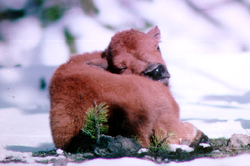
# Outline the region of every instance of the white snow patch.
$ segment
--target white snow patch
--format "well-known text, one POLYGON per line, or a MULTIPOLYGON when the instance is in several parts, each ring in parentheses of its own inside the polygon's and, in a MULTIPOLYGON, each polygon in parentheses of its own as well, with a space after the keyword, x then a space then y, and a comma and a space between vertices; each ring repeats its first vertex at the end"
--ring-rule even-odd
POLYGON ((212 146, 206 143, 200 143, 199 145, 203 147, 203 148, 210 147, 212 146))
POLYGON ((138 153, 137 151, 138 154, 145 153, 149 151, 147 148, 142 148, 140 149, 139 149, 138 153))
POLYGON ((190 152, 194 151, 194 148, 192 148, 187 145, 172 144, 169 145, 170 151, 174 151, 174 152, 178 149, 182 149, 183 151, 190 152))
POLYGON ((197 159, 185 162, 175 163, 177 162, 172 162, 169 164, 167 165, 174 166, 176 165, 181 166, 198 166, 202 165, 217 166, 236 166, 234 165, 248 166, 249 164, 249 160, 250 154, 244 154, 233 157, 228 157, 216 159, 206 158, 197 158, 197 159))
POLYGON ((74 8, 70 10, 69 10, 65 16, 64 15, 63 21, 65 25, 76 38, 76 48, 78 53, 91 52, 95 51, 104 50, 106 49, 111 39, 111 38, 114 34, 114 32, 106 29, 105 27, 101 27, 99 23, 94 19, 83 14, 83 12, 81 8, 74 8))
MULTIPOLYGON (((101 164, 103 166, 108 166, 112 165, 117 166, 115 165, 124 166, 129 166, 127 165, 134 166, 142 165, 145 166, 154 166, 159 165, 151 161, 136 158, 128 157, 123 157, 125 158, 115 159, 96 159, 84 162, 80 165, 88 166, 99 165, 101 164)), ((77 164, 72 163, 68 163, 68 166, 73 166, 77 164)))
POLYGON ((57 148, 56 153, 60 155, 63 154, 63 150, 62 149, 58 149, 57 148))
POLYGON ((14 22, 10 21, 3 21, 0 25, 0 29, 3 34, 5 39, 5 43, 0 42, 0 49, 1 47, 0 56, 0 64, 9 67, 20 64, 26 66, 27 66, 34 62, 34 55, 33 51, 38 44, 42 38, 42 29, 39 20, 36 18, 31 16, 29 17, 23 18, 19 20, 14 22))
POLYGON ((19 1, 13 0, 10 0, 6 1, 0 1, 0 10, 1 8, 4 9, 9 8, 13 9, 18 10, 22 9, 26 4, 28 0, 17 0, 19 1))
POLYGON ((63 27, 56 25, 61 23, 59 22, 57 22, 53 24, 48 26, 44 30, 43 38, 41 43, 40 50, 41 50, 39 56, 41 63, 41 64, 49 66, 56 66, 66 62, 68 60, 69 56, 69 50, 65 41, 63 27))

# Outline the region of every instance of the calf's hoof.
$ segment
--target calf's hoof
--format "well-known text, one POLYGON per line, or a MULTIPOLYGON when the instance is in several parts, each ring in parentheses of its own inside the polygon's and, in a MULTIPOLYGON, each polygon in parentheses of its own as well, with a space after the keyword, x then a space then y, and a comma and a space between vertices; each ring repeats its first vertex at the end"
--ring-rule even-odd
POLYGON ((189 146, 193 148, 194 148, 195 151, 197 151, 205 153, 211 152, 213 149, 212 145, 207 135, 206 136, 203 132, 199 131, 198 131, 196 136, 194 140, 189 146))

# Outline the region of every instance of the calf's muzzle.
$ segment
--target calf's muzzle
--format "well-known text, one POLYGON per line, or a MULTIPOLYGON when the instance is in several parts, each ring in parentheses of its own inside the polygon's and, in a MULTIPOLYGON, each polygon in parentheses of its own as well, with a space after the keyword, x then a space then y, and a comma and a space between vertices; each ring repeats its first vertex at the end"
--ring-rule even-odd
POLYGON ((153 63, 155 64, 150 64, 146 69, 141 72, 141 75, 143 75, 153 80, 157 80, 157 81, 165 79, 169 79, 170 77, 170 75, 165 66, 159 63, 153 63))

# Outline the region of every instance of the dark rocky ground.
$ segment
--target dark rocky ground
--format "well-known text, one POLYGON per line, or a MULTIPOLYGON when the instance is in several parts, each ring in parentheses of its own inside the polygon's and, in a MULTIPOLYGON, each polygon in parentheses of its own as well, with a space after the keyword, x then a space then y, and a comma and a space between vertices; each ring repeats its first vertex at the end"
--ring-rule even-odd
MULTIPOLYGON (((197 158, 205 157, 214 158, 220 158, 234 156, 245 153, 250 153, 250 140, 249 136, 240 134, 235 134, 229 139, 222 138, 214 139, 210 139, 212 147, 206 148, 202 146, 198 146, 195 150, 191 152, 187 152, 178 148, 174 153, 168 150, 161 149, 154 148, 156 149, 150 149, 146 152, 138 153, 138 151, 141 147, 137 142, 132 139, 126 138, 119 136, 115 137, 115 138, 107 136, 105 138, 101 138, 96 144, 94 151, 73 154, 69 153, 63 153, 67 160, 66 162, 81 162, 87 160, 101 157, 104 158, 116 158, 128 156, 131 157, 136 157, 140 158, 154 161, 158 163, 165 163, 173 161, 179 162, 188 161, 197 158)), ((53 156, 58 156, 55 149, 51 151, 43 152, 39 152, 33 153, 33 156, 43 157, 52 155, 53 156)), ((54 162, 53 160, 48 162, 54 162)))
MULTIPOLYGON (((249 136, 241 134, 235 134, 229 139, 222 138, 214 139, 210 139, 212 147, 207 147, 199 146, 195 148, 193 152, 187 152, 181 149, 177 149, 175 152, 164 149, 158 148, 151 148, 146 151, 139 153, 138 152, 142 147, 134 140, 130 138, 126 138, 121 136, 114 137, 106 136, 102 136, 96 143, 93 150, 87 152, 77 153, 73 154, 64 152, 62 154, 58 154, 56 150, 34 152, 32 155, 34 157, 43 157, 54 156, 54 158, 47 160, 41 160, 36 162, 43 163, 54 163, 54 165, 60 165, 65 164, 68 162, 82 162, 90 159, 99 158, 110 158, 131 157, 135 157, 153 161, 159 163, 167 163, 172 161, 181 162, 188 161, 197 158, 205 157, 214 158, 220 158, 234 156, 245 153, 250 153, 250 140, 249 136), (63 156, 63 158, 57 157, 59 156, 63 156)), ((0 162, 1 163, 24 162, 14 158, 8 157, 6 159, 0 162)))

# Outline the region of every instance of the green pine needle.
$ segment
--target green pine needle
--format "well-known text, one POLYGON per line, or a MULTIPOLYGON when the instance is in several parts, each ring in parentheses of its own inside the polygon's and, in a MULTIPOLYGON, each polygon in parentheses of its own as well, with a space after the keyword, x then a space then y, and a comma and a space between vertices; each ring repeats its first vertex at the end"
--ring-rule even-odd
POLYGON ((93 107, 93 105, 87 110, 83 124, 82 131, 86 134, 90 136, 91 136, 91 138, 96 140, 101 136, 99 135, 104 134, 108 132, 108 124, 107 126, 108 118, 108 105, 105 105, 107 104, 103 102, 98 105, 97 106, 95 102, 93 107))
POLYGON ((174 132, 168 132, 165 134, 164 135, 162 130, 159 131, 158 132, 156 131, 152 136, 151 134, 150 141, 150 149, 153 150, 168 150, 169 148, 169 139, 170 137, 174 137, 174 132))

